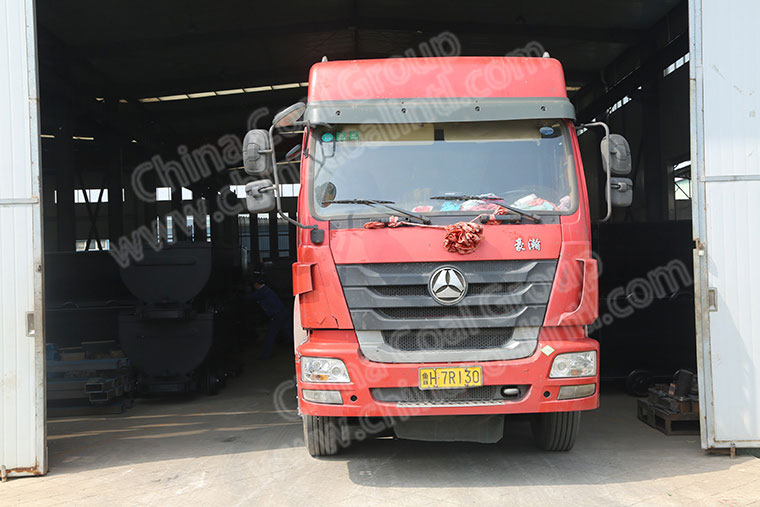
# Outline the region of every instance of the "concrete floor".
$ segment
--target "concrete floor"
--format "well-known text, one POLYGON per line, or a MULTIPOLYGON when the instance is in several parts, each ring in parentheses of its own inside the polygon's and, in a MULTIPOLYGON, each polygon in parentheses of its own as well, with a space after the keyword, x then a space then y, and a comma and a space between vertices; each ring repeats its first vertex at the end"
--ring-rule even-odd
POLYGON ((301 423, 295 414, 292 384, 292 358, 283 350, 276 360, 249 364, 246 375, 233 380, 219 396, 174 400, 140 400, 125 415, 58 419, 48 422, 50 471, 46 477, 15 479, 0 485, 0 505, 228 505, 414 505, 533 504, 574 505, 715 505, 760 505, 760 460, 742 453, 735 459, 702 453, 697 437, 666 437, 635 419, 635 400, 623 394, 602 394, 602 409, 585 414, 575 449, 568 453, 544 453, 533 448, 527 421, 512 421, 510 437, 495 445, 414 442, 383 439, 362 442, 334 458, 315 460, 304 450, 301 423), (284 404, 289 411, 277 411, 284 404))

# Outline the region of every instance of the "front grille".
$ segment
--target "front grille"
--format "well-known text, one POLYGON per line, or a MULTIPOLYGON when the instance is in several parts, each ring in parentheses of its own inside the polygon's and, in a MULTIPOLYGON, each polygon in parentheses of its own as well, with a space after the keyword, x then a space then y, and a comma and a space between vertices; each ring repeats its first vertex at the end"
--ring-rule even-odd
POLYGON ((377 311, 387 317, 394 319, 415 319, 438 318, 446 318, 486 317, 507 315, 520 309, 519 307, 504 305, 493 305, 489 306, 452 306, 418 307, 384 308, 377 311))
POLYGON ((461 328, 463 329, 411 330, 387 330, 382 332, 383 341, 394 349, 406 351, 433 350, 466 350, 499 348, 504 346, 510 339, 514 328, 461 328))
POLYGON ((437 389, 425 390, 414 387, 377 387, 370 389, 370 393, 375 401, 398 404, 399 406, 412 407, 465 407, 479 405, 502 405, 508 402, 513 402, 522 400, 530 389, 529 385, 510 386, 519 389, 519 395, 508 398, 504 398, 501 394, 502 386, 491 386, 469 387, 462 389, 437 389))
MULTIPOLYGON (((430 296, 427 285, 394 285, 392 286, 376 286, 371 289, 376 293, 385 296, 399 297, 408 296, 430 296)), ((484 283, 482 284, 470 284, 467 291, 468 295, 494 294, 494 295, 515 293, 525 285, 521 283, 484 283)))
MULTIPOLYGON (((498 271, 516 271, 522 268, 527 264, 536 262, 543 263, 547 261, 501 260, 496 260, 492 261, 471 261, 447 263, 433 262, 387 263, 366 265, 371 267, 373 271, 379 274, 393 276, 401 273, 406 274, 418 274, 426 276, 430 274, 436 269, 444 265, 451 265, 460 268, 467 266, 462 271, 466 273, 485 273, 489 274, 498 271)), ((548 261, 553 264, 556 261, 548 261)))
POLYGON ((458 389, 448 389, 422 390, 416 387, 382 388, 371 388, 371 394, 376 401, 387 402, 418 402, 441 401, 476 401, 504 399, 500 394, 501 386, 493 385, 458 389))
POLYGON ((348 264, 338 265, 337 270, 361 349, 369 360, 379 362, 446 362, 464 359, 499 360, 527 357, 535 350, 539 329, 544 319, 556 268, 556 260, 526 260, 348 264), (446 306, 430 294, 428 287, 434 271, 445 266, 457 269, 468 284, 465 294, 456 304, 446 306))
POLYGON ((396 286, 376 286, 371 288, 372 291, 383 296, 401 297, 408 296, 429 296, 427 285, 398 285, 396 286))
POLYGON ((412 402, 396 402, 396 405, 401 408, 461 408, 468 407, 491 406, 502 406, 506 404, 506 400, 471 400, 467 401, 445 400, 438 401, 412 402))

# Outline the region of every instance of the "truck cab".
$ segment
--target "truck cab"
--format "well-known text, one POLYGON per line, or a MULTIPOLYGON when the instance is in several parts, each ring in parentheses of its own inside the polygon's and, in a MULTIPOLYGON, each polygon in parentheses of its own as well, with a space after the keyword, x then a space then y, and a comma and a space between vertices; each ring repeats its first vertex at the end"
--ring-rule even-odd
MULTIPOLYGON (((354 439, 385 432, 401 438, 495 442, 501 439, 505 414, 530 414, 537 446, 549 450, 569 450, 574 444, 582 412, 599 407, 599 344, 587 336, 586 326, 598 317, 597 261, 592 257, 588 197, 576 133, 574 108, 567 97, 562 65, 552 58, 458 57, 326 62, 315 64, 310 71, 308 103, 275 117, 275 125, 304 125, 298 206, 298 248, 293 272, 298 400, 308 451, 315 456, 334 454, 354 439)), ((253 175, 265 172, 262 160, 273 154, 270 136, 248 134, 243 153, 253 175)), ((277 173, 274 184, 267 180, 249 184, 249 202, 272 207, 271 189, 276 195, 277 173)))

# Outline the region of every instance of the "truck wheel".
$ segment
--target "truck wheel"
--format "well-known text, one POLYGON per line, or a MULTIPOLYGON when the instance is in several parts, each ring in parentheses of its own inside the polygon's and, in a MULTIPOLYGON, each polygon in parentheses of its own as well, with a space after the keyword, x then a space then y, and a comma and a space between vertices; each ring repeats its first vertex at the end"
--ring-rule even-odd
POLYGON ((305 415, 303 417, 304 435, 306 446, 311 456, 315 457, 330 456, 337 454, 341 448, 343 428, 336 417, 315 416, 305 415))
POLYGON ((536 414, 532 417, 531 426, 532 432, 537 446, 543 450, 552 451, 569 451, 574 446, 580 423, 580 411, 574 411, 572 412, 555 412, 536 414))

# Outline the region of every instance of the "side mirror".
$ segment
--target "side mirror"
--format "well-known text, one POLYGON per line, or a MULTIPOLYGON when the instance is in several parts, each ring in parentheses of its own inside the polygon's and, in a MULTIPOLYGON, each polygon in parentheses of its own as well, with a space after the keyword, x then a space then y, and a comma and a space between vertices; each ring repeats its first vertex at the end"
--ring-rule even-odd
POLYGON ((632 179, 612 176, 625 176, 630 174, 632 168, 630 147, 628 142, 623 136, 616 134, 610 134, 609 126, 603 122, 593 122, 578 126, 583 128, 600 127, 604 129, 606 135, 602 140, 600 147, 602 159, 602 164, 606 179, 605 189, 606 205, 606 214, 598 221, 602 223, 609 221, 612 216, 612 207, 627 207, 632 204, 633 194, 632 179))
POLYGON ((248 183, 245 187, 246 202, 246 206, 249 212, 253 214, 270 212, 275 206, 275 198, 273 190, 273 183, 269 180, 265 179, 248 183))
POLYGON ((303 102, 299 102, 282 110, 274 116, 272 123, 275 128, 281 128, 291 126, 303 116, 306 106, 303 102))
POLYGON ((252 176, 261 177, 269 175, 273 170, 270 137, 268 131, 260 129, 248 131, 244 139, 242 148, 243 156, 243 166, 246 173, 252 176))
POLYGON ((627 207, 631 206, 633 198, 633 183, 630 178, 612 177, 610 183, 610 196, 612 207, 627 207))
MULTIPOLYGON (((612 134, 602 139, 601 145, 603 165, 606 172, 607 168, 607 157, 603 156, 609 148, 609 162, 611 175, 620 176, 626 176, 630 174, 632 169, 632 160, 630 148, 628 141, 622 135, 612 134)), ((631 206, 633 198, 633 184, 630 178, 614 176, 610 178, 610 199, 612 207, 627 207, 631 206)))
POLYGON ((632 165, 632 160, 630 148, 628 141, 622 135, 612 134, 608 137, 604 137, 601 142, 600 148, 602 153, 603 167, 606 173, 607 169, 607 159, 606 154, 609 149, 609 155, 610 171, 613 175, 620 176, 625 176, 631 173, 632 165))

